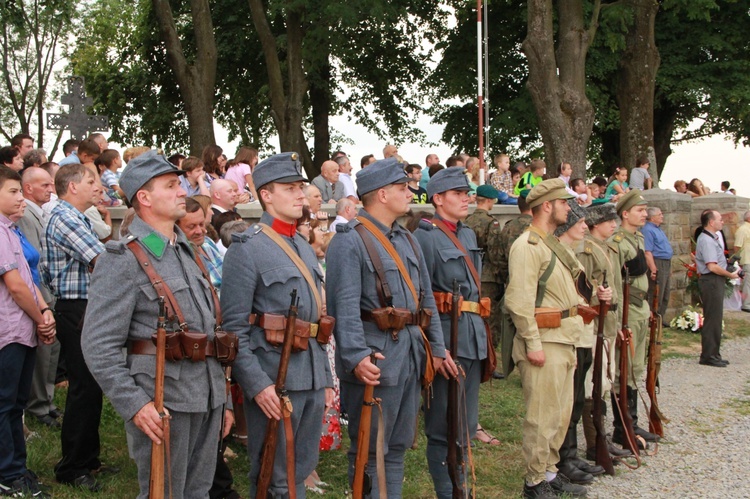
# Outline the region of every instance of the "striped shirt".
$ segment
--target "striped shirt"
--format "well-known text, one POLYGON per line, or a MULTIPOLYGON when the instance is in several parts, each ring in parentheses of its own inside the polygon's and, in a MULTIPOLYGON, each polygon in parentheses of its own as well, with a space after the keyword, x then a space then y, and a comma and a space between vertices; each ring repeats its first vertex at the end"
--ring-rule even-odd
POLYGON ((92 261, 104 250, 104 246, 93 231, 91 223, 86 216, 66 201, 60 199, 52 212, 45 232, 45 236, 42 245, 42 258, 43 278, 58 299, 88 299, 88 290, 90 282, 90 269, 92 261))

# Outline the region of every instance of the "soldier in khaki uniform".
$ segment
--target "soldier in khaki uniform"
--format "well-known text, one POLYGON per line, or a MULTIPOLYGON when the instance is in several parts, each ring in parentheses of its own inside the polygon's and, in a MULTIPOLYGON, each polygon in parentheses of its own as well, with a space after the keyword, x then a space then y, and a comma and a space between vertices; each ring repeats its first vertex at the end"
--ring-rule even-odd
MULTIPOLYGON (((647 265, 644 250, 644 238, 638 229, 646 223, 647 203, 640 190, 634 189, 621 198, 617 204, 617 212, 621 219, 621 226, 615 233, 611 240, 618 249, 619 260, 617 266, 629 268, 630 282, 628 324, 632 332, 632 342, 635 352, 630 362, 632 373, 620 373, 618 368, 614 386, 619 386, 620 376, 625 375, 628 381, 628 407, 633 423, 634 433, 648 442, 656 442, 659 437, 638 426, 637 401, 637 388, 633 380, 642 380, 645 370, 649 325, 650 309, 646 299, 648 288, 647 265)), ((621 419, 617 411, 613 411, 614 417, 613 441, 621 445, 626 443, 621 419)), ((619 365, 619 350, 616 350, 616 365, 619 365)), ((624 297, 620 296, 618 307, 622 307, 624 297)))
MULTIPOLYGON (((482 297, 489 297, 493 304, 499 304, 504 290, 504 283, 500 280, 497 265, 490 259, 490 255, 500 253, 499 245, 501 228, 498 220, 491 216, 489 212, 497 201, 498 191, 490 185, 482 185, 477 188, 477 207, 473 213, 467 217, 464 223, 473 230, 476 235, 478 247, 483 251, 482 259, 481 288, 482 297)), ((492 344, 496 349, 500 340, 501 307, 497 305, 492 307, 489 323, 492 336, 492 344)), ((494 379, 503 379, 504 375, 496 370, 493 374, 494 379)))
MULTIPOLYGON (((512 246, 509 260, 510 278, 505 297, 506 306, 517 329, 513 347, 513 356, 521 375, 526 411, 523 428, 523 454, 526 465, 524 498, 550 498, 565 494, 577 497, 586 496, 586 487, 570 484, 557 473, 558 452, 566 433, 573 405, 573 377, 576 360, 575 346, 583 327, 583 321, 576 311, 580 299, 574 283, 581 268, 573 252, 560 243, 552 234, 558 226, 566 223, 570 207, 566 200, 571 198, 561 178, 542 181, 526 196, 533 218, 530 228, 520 236, 512 246), (550 313, 542 314, 540 308, 547 308, 550 313)), ((597 291, 601 300, 611 300, 611 291, 600 287, 597 291)))
MULTIPOLYGON (((529 226, 532 220, 531 211, 526 201, 529 190, 525 188, 518 198, 518 207, 521 212, 520 216, 507 222, 500 232, 492 231, 489 236, 488 246, 499 248, 498 250, 489 253, 489 260, 491 264, 497 267, 502 288, 508 284, 508 260, 510 249, 515 241, 529 226)), ((493 310, 499 310, 501 315, 500 324, 500 339, 503 375, 508 376, 513 369, 514 365, 511 357, 513 341, 515 334, 515 329, 509 315, 503 298, 493 310)))
MULTIPOLYGON (((612 298, 609 310, 605 320, 604 337, 609 346, 604 351, 605 357, 602 366, 602 395, 608 393, 611 387, 610 380, 614 375, 614 342, 621 325, 621 310, 618 306, 622 289, 622 279, 619 264, 618 247, 610 239, 617 227, 618 216, 614 205, 609 203, 588 207, 586 221, 590 231, 577 249, 577 257, 582 264, 590 282, 597 287, 603 283, 603 271, 607 270, 607 282, 612 291, 612 298)), ((594 403, 601 403, 604 415, 606 411, 606 398, 596 402, 592 400, 593 381, 592 376, 587 374, 585 378, 585 390, 586 398, 582 417, 587 449, 586 459, 595 460, 596 431, 593 425, 592 412, 594 403)), ((598 329, 598 317, 584 327, 584 337, 589 339, 590 347, 594 346, 598 329)), ((617 456, 630 455, 629 450, 622 450, 610 444, 609 449, 610 454, 617 456)), ((599 299, 594 295, 590 306, 599 307, 599 299)), ((596 357, 594 350, 592 360, 596 357)))

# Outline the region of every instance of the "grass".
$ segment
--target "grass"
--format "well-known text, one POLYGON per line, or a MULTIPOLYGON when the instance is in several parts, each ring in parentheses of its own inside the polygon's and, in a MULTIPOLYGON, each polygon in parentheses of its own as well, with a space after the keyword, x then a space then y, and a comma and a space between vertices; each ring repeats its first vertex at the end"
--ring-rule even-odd
MULTIPOLYGON (((480 423, 503 443, 497 447, 478 443, 473 449, 477 482, 476 496, 484 498, 503 498, 518 497, 521 488, 523 471, 520 430, 523 416, 523 403, 519 377, 516 372, 507 380, 483 384, 480 393, 480 423)), ((54 498, 78 498, 97 497, 132 498, 138 495, 137 473, 134 462, 129 458, 122 419, 105 399, 100 429, 102 461, 121 468, 120 474, 98 478, 104 489, 97 494, 59 484, 54 481, 54 466, 61 456, 59 430, 50 429, 29 418, 26 424, 37 435, 28 441, 28 466, 38 474, 43 483, 50 486, 54 498)), ((425 454, 426 438, 420 421, 418 449, 406 452, 404 497, 415 498, 434 497, 431 479, 427 469, 425 454)), ((343 498, 348 487, 346 450, 350 443, 345 429, 340 450, 321 453, 317 470, 322 479, 329 484, 328 493, 321 497, 310 493, 309 497, 343 498)), ((241 445, 231 444, 238 457, 228 460, 235 482, 235 489, 244 497, 248 497, 248 475, 249 467, 246 451, 241 445)), ((55 401, 63 408, 67 389, 57 389, 55 401)))
MULTIPOLYGON (((476 445, 473 450, 477 481, 476 498, 504 498, 519 497, 524 467, 521 455, 521 431, 523 415, 523 402, 519 376, 516 372, 506 380, 483 384, 480 393, 480 424, 502 442, 499 446, 476 445)), ((55 498, 115 497, 132 498, 138 494, 137 476, 134 463, 129 459, 122 420, 106 400, 100 430, 102 448, 101 457, 107 464, 120 467, 122 471, 117 475, 99 478, 104 488, 100 494, 89 493, 58 484, 54 480, 53 468, 60 456, 59 430, 51 430, 38 424, 32 418, 26 423, 38 435, 28 442, 28 466, 39 474, 44 483, 51 486, 55 498)), ((406 452, 404 497, 413 498, 434 497, 430 475, 427 470, 425 454, 426 439, 420 422, 418 437, 418 449, 406 452)), ((350 444, 344 430, 342 450, 321 453, 318 469, 321 479, 330 484, 324 498, 342 498, 347 490, 347 460, 345 451, 350 444)), ((695 357, 700 351, 700 334, 688 333, 666 328, 664 332, 664 358, 695 357)), ((235 488, 245 498, 248 493, 248 460, 243 446, 231 444, 238 457, 229 461, 235 480, 235 488)), ((725 338, 750 337, 750 325, 741 314, 725 314, 725 338)), ((750 401, 736 399, 731 406, 741 414, 750 413, 750 401)), ((64 407, 66 390, 57 390, 56 397, 59 406, 64 407)))

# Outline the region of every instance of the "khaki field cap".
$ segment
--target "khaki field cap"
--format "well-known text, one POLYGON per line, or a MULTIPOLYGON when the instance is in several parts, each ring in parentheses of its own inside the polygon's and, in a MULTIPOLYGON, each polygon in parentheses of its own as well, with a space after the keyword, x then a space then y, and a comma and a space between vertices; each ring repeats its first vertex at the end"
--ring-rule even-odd
POLYGON ((637 189, 633 189, 622 197, 618 202, 616 206, 618 216, 621 215, 623 211, 629 210, 633 207, 639 205, 646 205, 647 202, 643 196, 641 190, 637 189))
POLYGON ((557 178, 553 179, 545 180, 533 187, 526 197, 529 208, 533 208, 540 205, 546 201, 551 201, 559 199, 572 199, 574 196, 567 192, 565 183, 562 179, 557 178))

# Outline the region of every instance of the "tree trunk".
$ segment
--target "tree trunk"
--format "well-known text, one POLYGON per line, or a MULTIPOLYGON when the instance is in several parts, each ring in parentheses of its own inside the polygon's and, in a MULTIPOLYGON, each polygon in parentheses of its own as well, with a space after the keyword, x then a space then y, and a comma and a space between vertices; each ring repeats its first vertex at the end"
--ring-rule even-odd
POLYGON ((262 0, 248 0, 254 25, 262 46, 269 80, 269 94, 271 102, 271 113, 279 138, 281 151, 297 151, 300 155, 304 167, 309 177, 314 171, 312 158, 305 140, 302 126, 304 117, 303 101, 308 89, 302 57, 302 45, 304 37, 303 12, 299 6, 289 5, 286 11, 286 52, 287 78, 285 82, 282 72, 276 41, 267 18, 262 0))
POLYGON ((330 158, 330 135, 329 128, 330 92, 329 88, 330 72, 330 66, 326 63, 323 68, 318 68, 318 73, 310 82, 310 100, 311 104, 314 136, 314 159, 313 166, 315 170, 319 171, 323 162, 330 158))
POLYGON ((194 65, 188 64, 177 32, 171 7, 168 0, 152 0, 153 6, 167 51, 167 62, 174 73, 185 105, 188 122, 191 155, 199 156, 205 146, 215 144, 213 125, 213 109, 217 62, 217 52, 208 0, 191 0, 191 14, 195 38, 196 52, 194 65))
POLYGON ((658 184, 659 171, 654 144, 654 98, 656 75, 661 60, 655 42, 655 21, 659 6, 655 0, 623 0, 625 5, 631 7, 633 14, 633 21, 626 36, 626 47, 619 63, 617 96, 620 113, 620 135, 621 165, 630 169, 634 168, 637 157, 644 154, 649 158, 650 166, 649 171, 655 188, 658 184))
POLYGON ((675 121, 677 114, 677 110, 664 103, 660 108, 654 110, 654 145, 658 177, 661 177, 668 158, 672 153, 671 144, 675 126, 675 121))
POLYGON ((561 161, 572 163, 574 177, 585 177, 587 147, 594 121, 594 110, 585 93, 585 64, 587 52, 598 26, 597 22, 600 8, 599 0, 595 2, 589 28, 585 26, 582 0, 560 0, 558 11, 558 46, 555 50, 555 39, 552 0, 528 0, 527 35, 522 45, 522 49, 528 59, 529 75, 527 86, 535 107, 545 150, 546 162, 551 173, 561 161))

